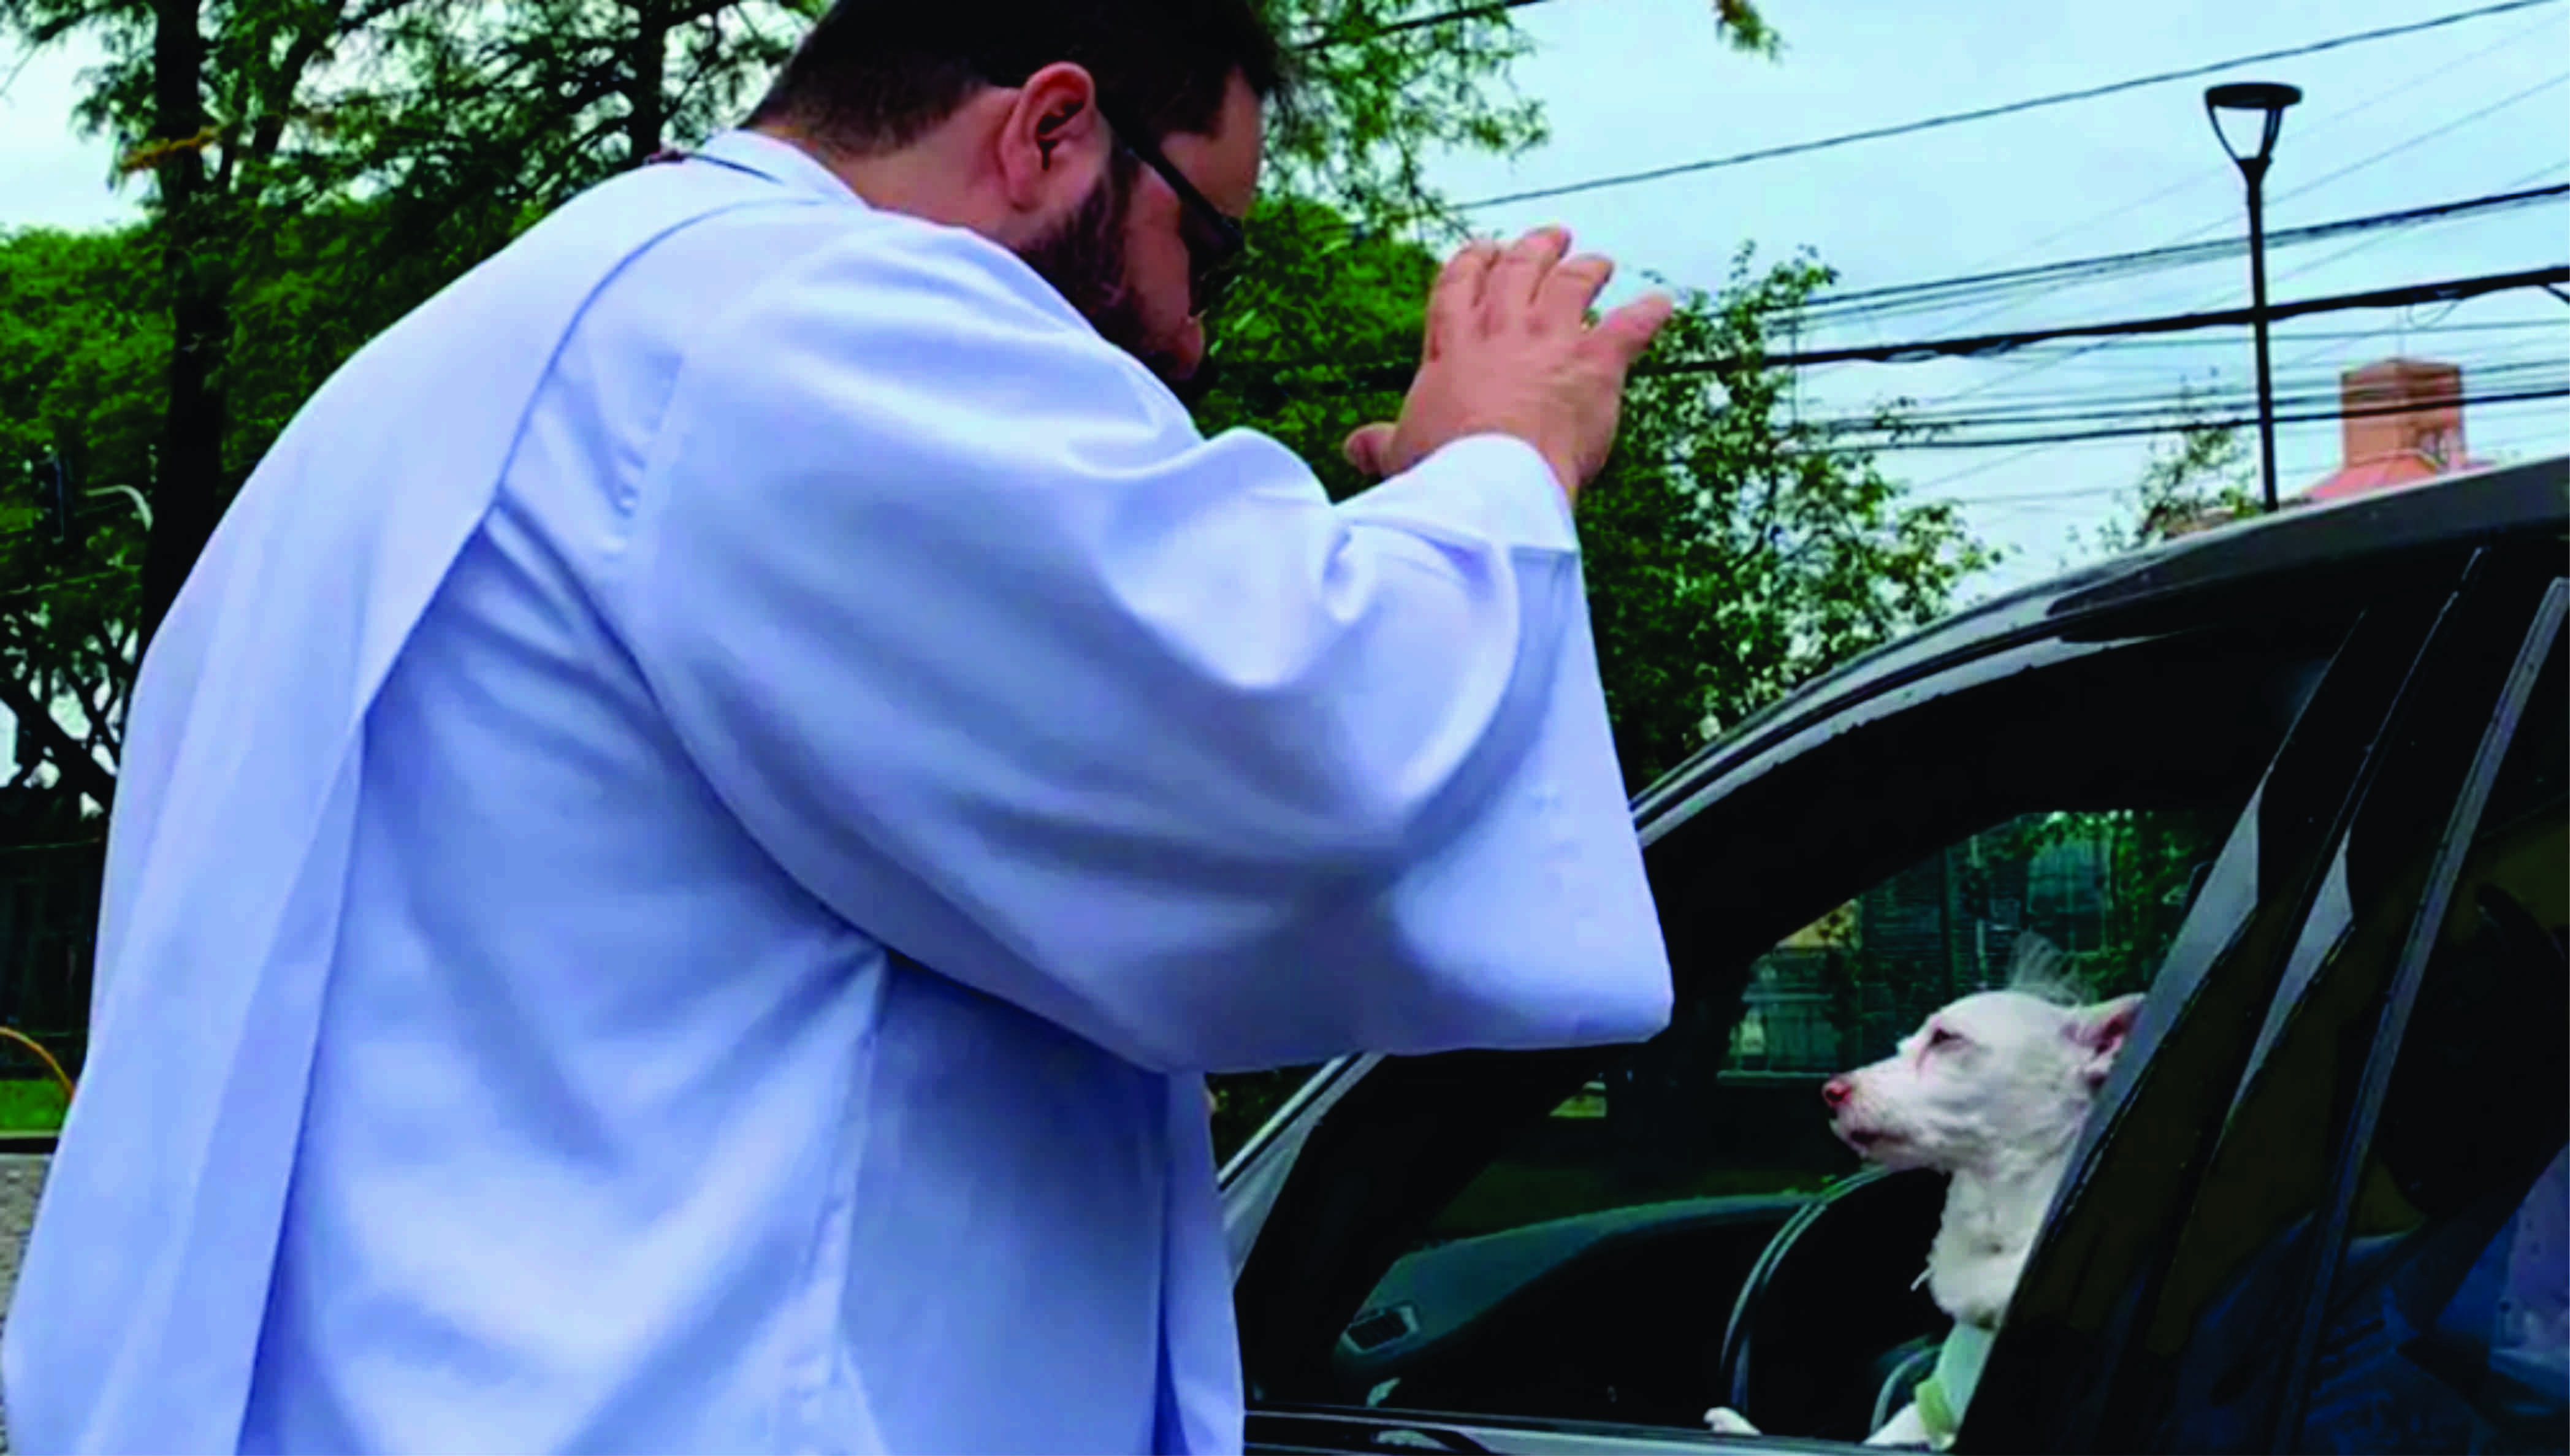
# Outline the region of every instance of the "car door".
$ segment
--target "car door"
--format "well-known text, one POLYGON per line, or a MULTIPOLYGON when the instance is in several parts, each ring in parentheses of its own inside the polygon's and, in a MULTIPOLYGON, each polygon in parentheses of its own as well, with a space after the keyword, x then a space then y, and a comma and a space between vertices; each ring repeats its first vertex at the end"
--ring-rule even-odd
MULTIPOLYGON (((1855 1168, 1825 1161, 1820 1075, 1867 1056, 1944 998, 1986 983, 2028 921, 2042 859, 2063 823, 2091 836, 2117 894, 2150 907, 2118 944, 2159 1012, 2174 1023, 2196 981, 2165 968, 2228 948, 2211 926, 2230 916, 2299 917, 2305 896, 2218 860, 2256 859, 2279 746, 2339 682, 2392 650, 2363 599, 2402 593, 2431 604, 2450 594, 2454 561, 2443 557, 2337 592, 2153 600, 2131 611, 2067 615, 1991 637, 1886 692, 1808 704, 1766 734, 1773 746, 1670 806, 1671 821, 1645 827, 1651 871, 1678 976, 1679 1008, 1669 1032, 1638 1048, 1393 1060, 1337 1074, 1326 1112, 1284 1129, 1291 1165, 1256 1204, 1254 1239, 1237 1287, 1256 1449, 1706 1450, 1740 1443, 1701 1428, 1738 1343, 1730 1331, 1763 1249, 1855 1168), (1872 981, 1830 987, 1831 920, 1856 905, 1872 981)), ((1845 1307, 1866 1310, 1866 1348, 1837 1351, 1831 1387, 1799 1396, 1853 1440, 1873 1413, 1875 1368, 1935 1313, 1904 1300, 1935 1213, 1935 1191, 1872 1200, 1918 1234, 1908 1265, 1849 1274, 1845 1307)), ((2083 920, 2066 910, 2045 922, 2080 954, 2083 920)), ((1811 1430, 1780 1426, 1755 1449, 1810 1445, 1811 1430)))
POLYGON ((2500 1333, 2510 1247, 2559 1222, 2564 1026, 2562 804, 2562 584, 2557 542, 2473 553, 2449 593, 2390 594, 2371 609, 2252 804, 2199 906, 2169 1018, 2150 1028, 2092 1129, 1983 1377, 1959 1446, 1980 1451, 2560 1449, 2562 1325, 2500 1333))

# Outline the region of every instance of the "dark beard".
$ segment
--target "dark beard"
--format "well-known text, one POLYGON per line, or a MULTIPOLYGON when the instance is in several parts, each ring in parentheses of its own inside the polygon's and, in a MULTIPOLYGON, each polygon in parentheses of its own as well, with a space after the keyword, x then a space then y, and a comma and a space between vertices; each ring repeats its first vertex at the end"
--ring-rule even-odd
POLYGON ((1075 211, 1051 233, 1019 249, 1019 255, 1086 319, 1105 340, 1138 359, 1176 387, 1175 361, 1167 351, 1152 346, 1128 281, 1124 241, 1127 208, 1137 168, 1130 158, 1118 157, 1075 211))

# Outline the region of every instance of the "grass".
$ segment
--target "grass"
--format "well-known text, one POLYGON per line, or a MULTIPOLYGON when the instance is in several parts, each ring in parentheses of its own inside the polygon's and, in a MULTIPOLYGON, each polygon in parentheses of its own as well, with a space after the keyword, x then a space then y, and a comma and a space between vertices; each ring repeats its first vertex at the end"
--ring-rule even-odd
POLYGON ((60 1131, 66 1108, 66 1100, 59 1085, 50 1080, 0 1080, 0 1133, 51 1133, 60 1131))

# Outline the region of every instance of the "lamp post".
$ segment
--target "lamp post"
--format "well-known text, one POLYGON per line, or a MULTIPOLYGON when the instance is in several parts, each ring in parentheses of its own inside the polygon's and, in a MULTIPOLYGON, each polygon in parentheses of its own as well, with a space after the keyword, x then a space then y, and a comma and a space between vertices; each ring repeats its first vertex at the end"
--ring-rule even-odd
POLYGON ((2246 82, 2213 86, 2205 92, 2206 111, 2217 136, 2242 173, 2247 189, 2264 509, 2271 513, 2278 508, 2266 274, 2264 263, 2263 183, 2280 133, 2284 111, 2303 99, 2300 88, 2280 83, 2246 82), (2223 127, 2223 112, 2258 115, 2263 121, 2255 151, 2245 154, 2223 127))

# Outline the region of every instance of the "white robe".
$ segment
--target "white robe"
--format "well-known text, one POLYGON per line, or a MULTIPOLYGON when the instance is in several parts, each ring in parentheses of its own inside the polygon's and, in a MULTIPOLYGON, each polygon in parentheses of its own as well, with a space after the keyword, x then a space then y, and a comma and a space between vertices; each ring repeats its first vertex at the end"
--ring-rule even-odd
POLYGON ((1636 1040, 1664 1025, 1670 977, 1609 742, 1568 513, 1542 460, 1514 439, 1471 439, 1337 507, 1302 463, 1248 431, 1203 441, 1177 402, 1004 248, 865 205, 796 151, 734 133, 691 162, 641 169, 582 197, 363 350, 306 405, 229 511, 142 668, 111 835, 92 1047, 5 1329, 6 1414, 22 1451, 1224 1451, 1241 1443, 1239 1375, 1200 1074, 1336 1055, 1636 1040))

